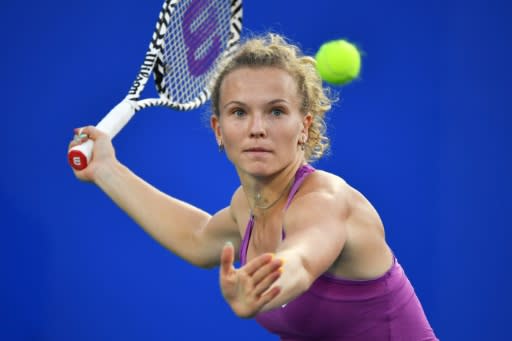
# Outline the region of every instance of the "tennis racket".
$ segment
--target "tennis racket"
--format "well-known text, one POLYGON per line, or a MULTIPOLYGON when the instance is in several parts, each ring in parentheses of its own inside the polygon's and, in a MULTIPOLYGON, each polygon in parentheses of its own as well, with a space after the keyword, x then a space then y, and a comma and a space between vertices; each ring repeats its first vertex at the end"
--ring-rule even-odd
MULTIPOLYGON (((163 5, 147 52, 139 72, 125 98, 118 104, 95 126, 112 138, 125 126, 135 113, 144 108, 155 106, 165 106, 182 111, 192 110, 204 104, 210 97, 209 86, 219 61, 235 50, 239 43, 242 26, 242 0, 166 0, 163 5), (152 73, 159 98, 140 99, 140 96, 152 73)), ((68 161, 75 170, 85 169, 90 161, 94 142, 88 139, 86 142, 70 149, 68 153, 68 161)))

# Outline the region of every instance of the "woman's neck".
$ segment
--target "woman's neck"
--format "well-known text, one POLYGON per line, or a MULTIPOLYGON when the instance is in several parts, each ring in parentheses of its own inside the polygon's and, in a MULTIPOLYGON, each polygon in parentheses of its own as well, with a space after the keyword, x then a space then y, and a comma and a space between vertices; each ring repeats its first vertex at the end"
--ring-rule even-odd
POLYGON ((263 177, 260 176, 256 177, 248 174, 240 177, 243 189, 247 198, 251 213, 254 216, 262 216, 276 208, 287 198, 297 171, 302 166, 303 162, 292 164, 289 166, 274 174, 263 177))

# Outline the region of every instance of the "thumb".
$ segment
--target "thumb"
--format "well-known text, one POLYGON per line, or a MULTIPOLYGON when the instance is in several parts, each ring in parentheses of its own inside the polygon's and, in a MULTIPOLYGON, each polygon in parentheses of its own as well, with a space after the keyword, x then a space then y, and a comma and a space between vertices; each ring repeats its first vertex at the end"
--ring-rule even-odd
POLYGON ((223 276, 227 276, 233 268, 234 258, 234 247, 232 243, 231 242, 227 242, 224 246, 221 255, 220 263, 221 269, 221 273, 223 276))

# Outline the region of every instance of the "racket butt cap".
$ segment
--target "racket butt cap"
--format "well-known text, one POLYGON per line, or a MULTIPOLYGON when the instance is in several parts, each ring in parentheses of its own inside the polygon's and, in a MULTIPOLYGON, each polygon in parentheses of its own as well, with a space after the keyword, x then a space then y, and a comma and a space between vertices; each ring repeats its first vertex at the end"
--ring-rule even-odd
POLYGON ((81 151, 77 150, 71 150, 68 154, 68 161, 71 166, 72 167, 76 170, 82 170, 86 168, 87 166, 87 159, 86 157, 81 151))

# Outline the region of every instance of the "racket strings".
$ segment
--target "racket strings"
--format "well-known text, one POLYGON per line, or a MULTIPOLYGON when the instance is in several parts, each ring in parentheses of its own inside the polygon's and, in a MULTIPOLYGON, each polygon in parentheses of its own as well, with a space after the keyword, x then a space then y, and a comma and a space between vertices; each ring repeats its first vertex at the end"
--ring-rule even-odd
POLYGON ((189 0, 180 2, 175 9, 164 37, 161 59, 162 63, 156 71, 163 73, 162 82, 159 90, 160 94, 172 102, 183 103, 195 102, 199 98, 205 101, 207 96, 206 89, 215 71, 220 56, 228 47, 232 40, 231 25, 232 9, 229 1, 221 0, 189 0))

